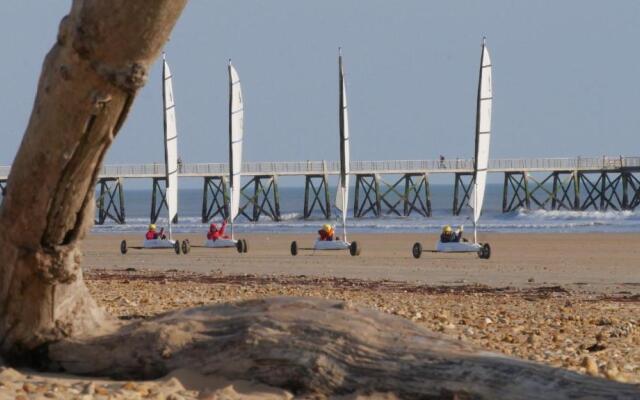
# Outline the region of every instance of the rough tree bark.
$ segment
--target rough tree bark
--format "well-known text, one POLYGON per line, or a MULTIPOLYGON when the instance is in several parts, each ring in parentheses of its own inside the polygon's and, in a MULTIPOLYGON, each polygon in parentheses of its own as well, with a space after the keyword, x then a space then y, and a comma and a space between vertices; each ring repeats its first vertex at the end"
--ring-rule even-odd
POLYGON ((15 362, 38 350, 38 358, 49 367, 82 374, 153 378, 179 368, 193 368, 206 375, 255 380, 303 394, 339 394, 357 391, 388 391, 412 398, 580 398, 584 397, 639 398, 638 387, 586 377, 566 371, 483 352, 460 342, 430 333, 406 320, 340 303, 314 299, 272 299, 186 310, 128 324, 116 323, 97 307, 83 283, 78 244, 93 222, 93 191, 100 162, 123 122, 138 89, 145 83, 149 66, 158 55, 187 0, 74 0, 70 14, 62 20, 58 40, 45 60, 31 119, 12 169, 0 219, 0 354, 15 362))
POLYGON ((20 356, 44 343, 68 336, 96 332, 109 328, 108 318, 96 305, 83 283, 78 244, 92 224, 94 216, 93 194, 97 175, 103 157, 121 126, 137 92, 146 83, 148 70, 165 43, 187 0, 152 0, 140 1, 118 0, 74 0, 69 14, 61 20, 57 41, 45 58, 31 117, 8 180, 7 191, 0 213, 0 352, 9 359, 20 356))

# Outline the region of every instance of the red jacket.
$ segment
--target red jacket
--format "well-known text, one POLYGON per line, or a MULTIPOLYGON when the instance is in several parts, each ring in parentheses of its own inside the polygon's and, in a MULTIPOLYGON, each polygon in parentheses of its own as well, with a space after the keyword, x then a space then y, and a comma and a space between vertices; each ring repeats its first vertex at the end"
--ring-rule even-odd
POLYGON ((207 239, 210 240, 216 240, 223 236, 226 226, 227 222, 225 221, 224 221, 220 229, 214 231, 210 229, 210 230, 207 234, 207 239))
POLYGON ((158 239, 158 233, 154 231, 150 230, 146 233, 145 238, 148 240, 158 239))

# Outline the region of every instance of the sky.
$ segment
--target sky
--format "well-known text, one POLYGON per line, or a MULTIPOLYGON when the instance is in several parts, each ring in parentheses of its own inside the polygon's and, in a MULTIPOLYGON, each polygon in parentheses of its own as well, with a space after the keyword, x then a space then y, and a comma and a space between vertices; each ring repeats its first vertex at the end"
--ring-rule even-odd
MULTIPOLYGON (((410 159, 469 158, 473 155, 477 82, 482 36, 486 36, 492 58, 494 88, 492 158, 561 157, 612 155, 639 155, 640 151, 640 56, 637 41, 640 36, 640 2, 635 0, 600 1, 578 0, 503 1, 345 0, 249 0, 217 1, 191 0, 165 48, 174 78, 180 156, 184 162, 227 162, 227 59, 231 58, 241 77, 245 103, 245 134, 244 153, 246 161, 338 160, 338 86, 337 47, 343 48, 349 102, 352 160, 410 159)), ((55 40, 58 23, 70 8, 70 1, 5 0, 0 18, 1 89, 0 104, 0 165, 10 165, 17 150, 32 107, 42 59, 55 40)), ((154 63, 147 86, 141 90, 127 121, 105 159, 108 164, 163 162, 161 86, 161 61, 154 63)))

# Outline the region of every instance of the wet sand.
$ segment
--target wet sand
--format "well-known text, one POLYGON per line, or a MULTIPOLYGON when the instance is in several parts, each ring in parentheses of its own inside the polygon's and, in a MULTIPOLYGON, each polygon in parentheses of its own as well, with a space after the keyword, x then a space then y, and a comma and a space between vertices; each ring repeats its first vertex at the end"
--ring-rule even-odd
POLYGON ((224 274, 293 275, 398 281, 435 285, 461 285, 478 284, 496 287, 528 288, 541 286, 560 285, 568 289, 583 292, 640 294, 640 234, 483 234, 480 239, 491 244, 492 256, 490 260, 481 260, 474 254, 449 254, 425 252, 420 259, 414 259, 410 253, 413 242, 420 241, 425 250, 432 248, 436 240, 436 235, 414 234, 352 234, 348 239, 358 241, 363 251, 359 257, 351 257, 348 252, 316 251, 302 251, 296 258, 290 255, 290 242, 296 239, 301 247, 311 247, 315 235, 267 234, 238 235, 247 239, 249 252, 241 255, 233 249, 210 249, 198 247, 204 240, 196 235, 176 235, 179 240, 189 239, 193 246, 190 254, 178 256, 171 250, 131 250, 124 256, 119 253, 119 242, 125 238, 131 246, 141 245, 143 235, 120 235, 92 234, 83 244, 85 269, 108 269, 131 268, 164 271, 174 269, 202 273, 219 272, 224 274))

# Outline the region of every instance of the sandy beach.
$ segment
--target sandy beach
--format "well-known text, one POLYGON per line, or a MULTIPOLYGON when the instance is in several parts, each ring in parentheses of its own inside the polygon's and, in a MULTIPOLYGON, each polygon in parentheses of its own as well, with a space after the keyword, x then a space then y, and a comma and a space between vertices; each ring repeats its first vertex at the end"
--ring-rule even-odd
POLYGON ((640 290, 640 234, 562 234, 543 233, 539 234, 482 234, 480 239, 491 244, 493 250, 491 260, 481 260, 474 254, 446 254, 425 252, 420 259, 413 259, 410 248, 417 241, 421 242, 425 250, 433 248, 437 236, 424 234, 351 234, 348 239, 358 241, 363 250, 359 257, 352 257, 346 252, 322 252, 302 251, 296 258, 290 255, 290 242, 296 239, 301 247, 311 247, 315 235, 266 234, 238 235, 248 241, 249 252, 241 255, 232 249, 202 249, 203 236, 191 235, 176 235, 179 240, 189 239, 193 246, 191 253, 185 256, 178 256, 170 250, 131 250, 124 257, 119 252, 119 242, 125 238, 131 246, 141 246, 142 235, 118 235, 92 234, 82 245, 85 256, 84 269, 144 268, 159 271, 175 269, 201 273, 219 272, 224 274, 293 275, 399 281, 433 285, 479 284, 494 287, 510 286, 520 288, 556 285, 582 292, 639 294, 640 290))
MULTIPOLYGON (((120 255, 119 244, 123 238, 133 247, 141 243, 141 235, 117 235, 91 234, 83 244, 85 277, 91 293, 110 313, 126 320, 151 317, 167 311, 188 307, 273 296, 309 296, 341 300, 399 316, 458 340, 466 341, 486 350, 566 369, 601 378, 640 384, 640 278, 637 262, 640 257, 640 234, 494 234, 481 236, 493 247, 492 259, 483 261, 473 254, 439 254, 426 252, 420 259, 414 259, 409 251, 413 243, 420 240, 428 250, 435 240, 435 235, 399 234, 353 234, 350 240, 357 240, 364 248, 360 257, 352 257, 346 252, 304 252, 293 258, 289 252, 290 241, 298 240, 301 246, 310 246, 314 235, 255 234, 246 236, 250 252, 241 255, 232 249, 214 250, 198 247, 202 239, 192 235, 177 235, 180 240, 188 238, 194 246, 190 254, 177 256, 172 250, 131 250, 125 255, 120 255)), ((52 375, 0 368, 0 398, 18 396, 29 398, 113 398, 292 398, 292 393, 249 382, 232 382, 202 377, 193 371, 180 371, 159 381, 131 382, 52 375)))

